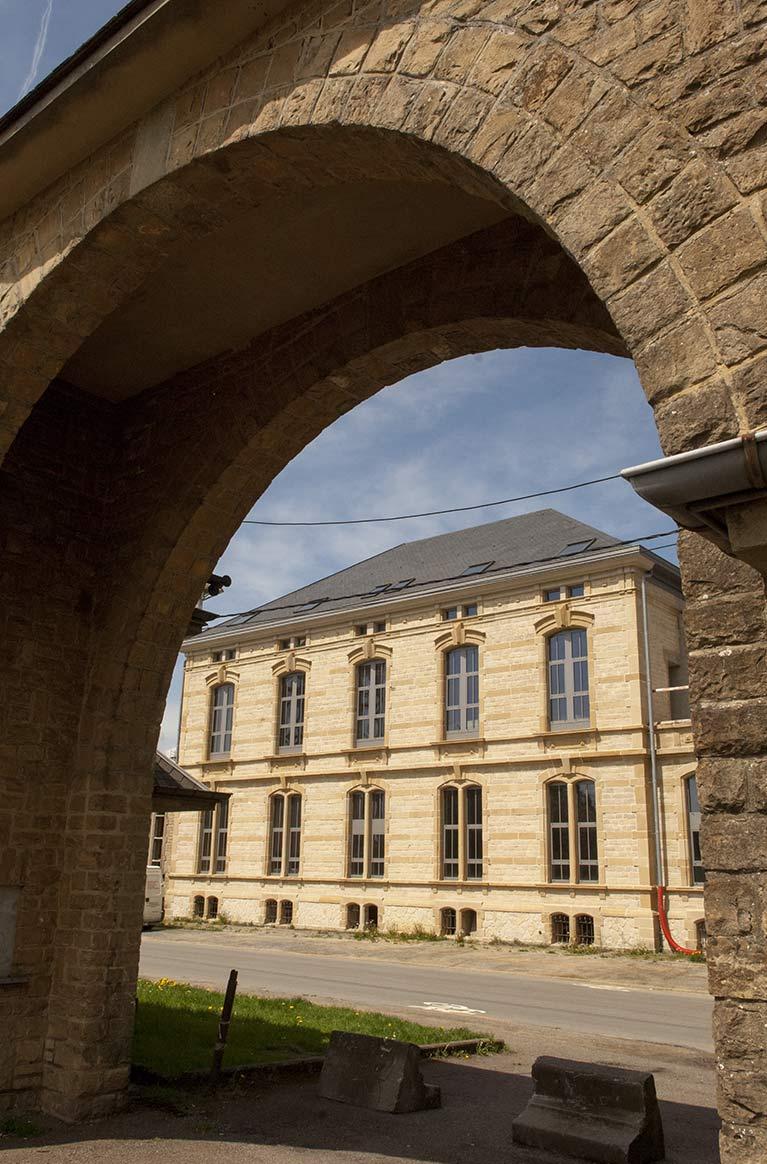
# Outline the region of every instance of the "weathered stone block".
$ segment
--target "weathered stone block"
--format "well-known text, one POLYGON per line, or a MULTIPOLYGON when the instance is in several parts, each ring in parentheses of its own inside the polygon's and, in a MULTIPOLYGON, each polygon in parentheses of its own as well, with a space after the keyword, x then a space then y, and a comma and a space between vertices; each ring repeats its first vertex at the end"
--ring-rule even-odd
POLYGON ((388 1113, 407 1113, 441 1106, 440 1087, 424 1083, 420 1070, 420 1050, 415 1044, 334 1030, 320 1077, 319 1090, 320 1097, 388 1113))
POLYGON ((513 1123, 513 1139, 517 1143, 558 1152, 565 1155, 607 1164, 650 1164, 663 1159, 665 1152, 662 1125, 652 1074, 572 1061, 543 1056, 537 1059, 532 1068, 535 1092, 527 1107, 513 1123))

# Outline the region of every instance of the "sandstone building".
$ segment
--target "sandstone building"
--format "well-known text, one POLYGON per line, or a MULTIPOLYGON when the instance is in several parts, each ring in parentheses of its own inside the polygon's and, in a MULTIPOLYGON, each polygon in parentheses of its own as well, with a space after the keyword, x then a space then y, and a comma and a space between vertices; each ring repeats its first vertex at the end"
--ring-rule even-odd
POLYGON ((687 675, 678 570, 638 544, 627 545, 551 509, 395 547, 186 642, 180 759, 186 769, 232 799, 215 810, 178 819, 167 866, 166 911, 172 916, 225 914, 230 920, 337 929, 376 925, 527 942, 576 941, 614 947, 654 947, 658 941, 652 889, 656 883, 651 762, 648 746, 641 584, 647 578, 652 683, 662 832, 661 877, 668 883, 671 926, 683 941, 697 943, 703 914, 697 794, 685 689, 687 675))

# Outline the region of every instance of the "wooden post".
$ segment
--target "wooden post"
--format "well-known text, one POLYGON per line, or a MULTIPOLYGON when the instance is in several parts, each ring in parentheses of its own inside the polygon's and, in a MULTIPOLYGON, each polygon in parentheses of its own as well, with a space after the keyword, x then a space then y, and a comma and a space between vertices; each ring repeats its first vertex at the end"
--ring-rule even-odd
POLYGON ((215 1044, 210 1079, 211 1085, 215 1085, 219 1078, 233 1009, 237 986, 238 972, 233 968, 230 972, 218 1028, 218 1036, 215 1044))

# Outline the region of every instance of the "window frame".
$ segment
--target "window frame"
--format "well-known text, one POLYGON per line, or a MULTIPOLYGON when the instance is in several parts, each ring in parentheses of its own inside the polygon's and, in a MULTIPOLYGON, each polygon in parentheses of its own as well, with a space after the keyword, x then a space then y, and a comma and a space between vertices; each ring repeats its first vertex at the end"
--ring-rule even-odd
POLYGON ((202 810, 199 815, 196 872, 200 875, 210 877, 225 876, 227 872, 229 837, 231 829, 231 816, 228 798, 218 802, 214 807, 202 810))
POLYGON ((697 772, 692 772, 683 777, 683 796, 686 844, 688 867, 688 883, 690 887, 704 887, 706 879, 705 870, 703 863, 700 846, 701 818, 699 795, 697 788, 697 772), (691 793, 692 787, 695 791, 694 801, 691 793))
POLYGON ((602 832, 597 779, 580 773, 567 777, 559 775, 544 782, 545 858, 546 862, 545 879, 547 884, 597 886, 602 882, 602 832), (566 819, 554 820, 552 809, 553 789, 564 790, 556 795, 560 806, 564 808, 566 819), (580 789, 590 789, 585 807, 590 810, 584 815, 580 789), (557 866, 566 871, 566 875, 554 877, 557 866), (564 844, 555 842, 556 835, 564 837, 564 844))
POLYGON ((302 754, 305 746, 307 698, 307 671, 301 667, 289 671, 285 671, 278 675, 277 694, 277 720, 276 755, 302 754), (284 731, 288 731, 290 743, 282 744, 281 739, 284 731), (297 681, 289 694, 285 694, 286 686, 293 681, 297 681), (286 706, 289 713, 287 722, 283 719, 286 706), (300 741, 296 743, 294 737, 300 731, 300 741), (300 680, 300 690, 294 690, 300 680), (300 721, 298 717, 298 706, 300 702, 300 721))
POLYGON ((345 877, 356 882, 370 880, 379 881, 385 879, 386 873, 388 821, 387 816, 387 795, 385 790, 377 786, 368 786, 364 788, 353 788, 346 795, 346 822, 345 877), (353 815, 361 805, 362 815, 353 815), (382 813, 375 813, 382 806, 382 813))
POLYGON ((207 753, 208 759, 213 760, 227 759, 231 755, 233 739, 234 714, 236 694, 235 684, 231 679, 227 679, 223 682, 217 683, 211 688, 210 697, 208 722, 207 753), (218 701, 219 693, 231 691, 231 699, 219 706, 218 701), (214 742, 217 737, 221 737, 223 743, 228 743, 228 747, 214 747, 214 742), (222 715, 224 723, 222 728, 218 726, 222 715))
POLYGON ((548 730, 552 732, 576 731, 591 727, 593 715, 590 636, 587 628, 582 626, 571 626, 564 629, 557 629, 546 635, 544 646, 546 665, 546 713, 548 730), (565 702, 566 717, 562 719, 554 719, 552 712, 553 700, 565 702), (586 716, 574 716, 576 699, 585 699, 588 711, 586 716), (561 658, 552 658, 553 644, 560 640, 564 645, 564 653, 561 658), (575 655, 573 644, 575 635, 582 637, 585 653, 575 655), (561 690, 554 691, 553 676, 555 668, 561 669, 561 690), (581 681, 585 673, 586 688, 577 684, 578 667, 581 681))
POLYGON ((486 880, 485 829, 485 791, 481 784, 473 781, 461 784, 447 783, 439 787, 438 815, 439 829, 438 880, 453 884, 464 883, 479 884, 486 880), (455 809, 449 821, 446 809, 447 802, 453 802, 455 809), (479 814, 471 811, 471 804, 479 805, 479 814), (456 868, 455 874, 447 872, 448 866, 456 868))
POLYGON ((472 642, 451 646, 443 651, 442 667, 443 671, 443 736, 446 741, 477 738, 480 734, 480 651, 479 644, 472 642), (453 728, 448 727, 450 713, 457 711, 461 727, 453 728), (457 672, 450 672, 450 662, 455 656, 467 665, 460 667, 457 672), (450 702, 450 682, 458 685, 458 702, 450 702), (469 702, 470 683, 472 679, 476 679, 476 701, 469 702), (475 669, 469 670, 468 663, 469 653, 473 653, 476 661, 475 669), (474 726, 468 727, 470 709, 476 709, 474 717, 474 726))
POLYGON ((355 665, 354 674, 354 707, 353 746, 359 748, 384 746, 387 736, 388 691, 389 674, 388 659, 377 656, 371 659, 365 659, 355 665), (360 734, 360 726, 366 723, 369 733, 375 733, 377 719, 382 721, 380 735, 370 734, 366 736, 360 734), (361 715, 360 708, 362 696, 367 696, 367 711, 361 715), (361 677, 368 672, 369 682, 363 683, 361 677), (379 682, 379 671, 382 667, 383 677, 379 682), (382 711, 378 710, 380 696, 382 711))
POLYGON ((148 858, 148 866, 162 868, 167 831, 167 813, 163 812, 153 812, 151 817, 149 853, 148 858), (161 821, 161 827, 157 829, 161 821))
POLYGON ((295 789, 279 789, 269 794, 267 816, 268 828, 266 850, 266 866, 265 875, 270 878, 289 880, 300 879, 303 842, 304 809, 303 794, 295 789), (297 801, 297 824, 293 821, 297 801))

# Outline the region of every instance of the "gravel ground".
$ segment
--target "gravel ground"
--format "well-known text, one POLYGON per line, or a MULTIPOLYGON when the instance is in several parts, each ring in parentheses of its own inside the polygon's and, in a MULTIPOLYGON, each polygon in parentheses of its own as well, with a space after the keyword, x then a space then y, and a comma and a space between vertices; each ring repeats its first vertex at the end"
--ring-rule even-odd
POLYGON ((510 1125, 531 1094, 530 1067, 536 1055, 547 1054, 653 1071, 662 1109, 667 1148, 666 1164, 716 1164, 718 1160, 714 1062, 710 1055, 671 1047, 595 1038, 585 1047, 582 1038, 549 1028, 518 1028, 504 1033, 510 1049, 507 1053, 480 1058, 429 1062, 424 1065, 425 1078, 442 1086, 443 1109, 396 1117, 370 1112, 318 1099, 315 1078, 267 1084, 214 1097, 194 1096, 169 1104, 135 1099, 128 1110, 117 1117, 72 1128, 48 1122, 45 1134, 25 1142, 3 1139, 5 1164, 155 1164, 373 1164, 555 1164, 559 1157, 513 1146, 510 1125))

